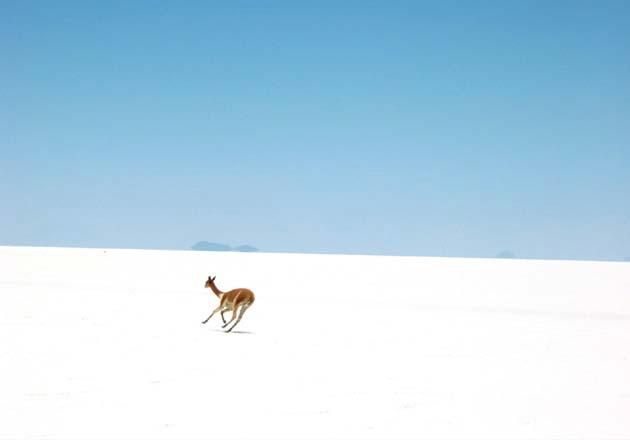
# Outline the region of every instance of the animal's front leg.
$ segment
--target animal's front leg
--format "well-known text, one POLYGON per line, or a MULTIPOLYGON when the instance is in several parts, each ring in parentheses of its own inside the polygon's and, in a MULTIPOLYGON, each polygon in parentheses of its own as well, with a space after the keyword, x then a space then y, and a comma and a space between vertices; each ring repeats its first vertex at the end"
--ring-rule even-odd
POLYGON ((203 324, 207 323, 210 318, 218 311, 222 309, 221 308, 220 306, 218 307, 214 310, 213 311, 210 315, 206 320, 202 321, 202 325, 203 324))
POLYGON ((221 317, 223 321, 224 325, 225 324, 227 323, 225 318, 224 315, 224 314, 227 310, 228 309, 223 309, 221 312, 221 317))

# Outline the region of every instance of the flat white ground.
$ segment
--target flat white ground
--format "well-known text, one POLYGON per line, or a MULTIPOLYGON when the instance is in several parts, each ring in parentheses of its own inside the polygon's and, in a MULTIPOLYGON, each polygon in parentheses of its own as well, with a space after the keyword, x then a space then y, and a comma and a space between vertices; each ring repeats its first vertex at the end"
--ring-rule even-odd
POLYGON ((0 438, 529 438, 630 438, 630 263, 619 263, 266 254, 0 247, 0 438), (221 333, 219 316, 201 325, 218 300, 202 285, 209 274, 216 275, 218 288, 250 287, 258 298, 232 334, 221 333))

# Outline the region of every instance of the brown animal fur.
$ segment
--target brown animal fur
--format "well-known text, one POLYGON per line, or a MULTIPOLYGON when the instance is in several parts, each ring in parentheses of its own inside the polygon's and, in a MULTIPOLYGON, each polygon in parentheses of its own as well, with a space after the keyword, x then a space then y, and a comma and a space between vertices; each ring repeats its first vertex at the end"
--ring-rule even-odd
POLYGON ((255 299, 254 293, 250 290, 245 288, 239 288, 224 292, 220 291, 213 281, 217 278, 209 276, 205 284, 204 288, 210 288, 220 301, 219 306, 215 308, 208 318, 201 323, 205 324, 216 312, 220 312, 224 325, 221 327, 224 328, 234 321, 234 324, 225 332, 231 332, 241 319, 246 310, 254 303, 255 299), (227 323, 223 314, 228 311, 233 311, 232 318, 227 323))

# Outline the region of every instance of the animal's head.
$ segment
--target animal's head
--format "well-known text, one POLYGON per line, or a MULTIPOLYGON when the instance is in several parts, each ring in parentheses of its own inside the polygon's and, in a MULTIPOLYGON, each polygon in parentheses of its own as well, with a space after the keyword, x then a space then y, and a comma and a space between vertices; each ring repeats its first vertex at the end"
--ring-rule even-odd
POLYGON ((214 277, 209 276, 206 282, 204 287, 206 288, 210 288, 216 278, 216 276, 214 277))

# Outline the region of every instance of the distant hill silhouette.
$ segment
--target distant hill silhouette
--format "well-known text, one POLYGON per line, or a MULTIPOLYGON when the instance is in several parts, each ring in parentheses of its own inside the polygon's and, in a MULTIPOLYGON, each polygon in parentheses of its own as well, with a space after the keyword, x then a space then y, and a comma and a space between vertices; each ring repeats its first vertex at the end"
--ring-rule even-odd
POLYGON ((242 252, 256 252, 259 250, 258 249, 252 246, 248 245, 243 245, 239 246, 232 248, 232 250, 242 252))
POLYGON ((509 250, 504 250, 496 255, 496 258, 510 259, 514 259, 517 258, 515 254, 509 250))
POLYGON ((206 241, 201 241, 194 244, 191 248, 192 250, 203 251, 220 251, 227 252, 231 251, 242 252, 255 252, 259 250, 253 246, 247 245, 242 245, 235 247, 231 247, 230 245, 219 243, 214 243, 206 241))

